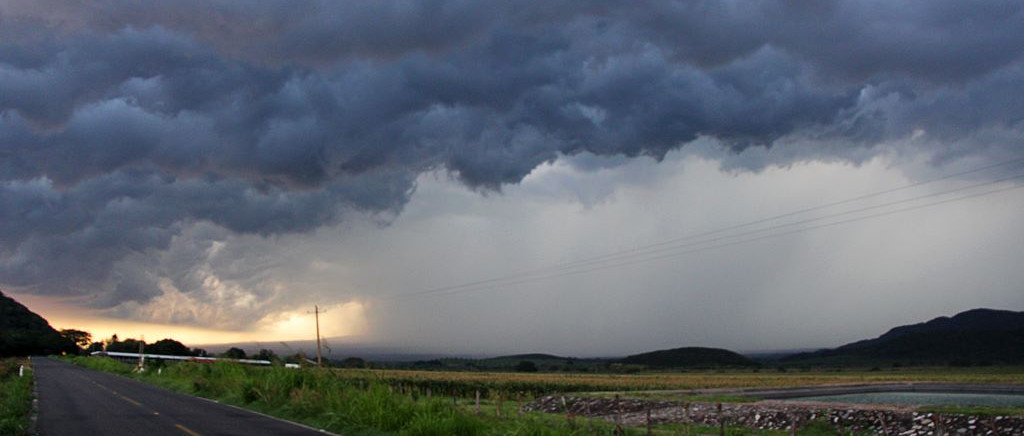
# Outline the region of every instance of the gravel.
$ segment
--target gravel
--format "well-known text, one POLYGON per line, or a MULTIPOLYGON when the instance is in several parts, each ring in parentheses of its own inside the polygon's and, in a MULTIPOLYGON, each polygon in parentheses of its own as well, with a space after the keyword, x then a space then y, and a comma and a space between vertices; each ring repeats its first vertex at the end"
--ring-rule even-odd
POLYGON ((526 411, 532 411, 602 418, 628 426, 646 425, 648 409, 653 424, 676 423, 687 423, 717 426, 723 418, 727 425, 737 425, 759 429, 789 430, 795 421, 798 429, 809 421, 826 421, 836 428, 837 432, 868 432, 879 435, 923 436, 954 435, 993 435, 1024 436, 1024 416, 983 416, 923 413, 910 406, 859 405, 776 401, 772 400, 750 403, 721 403, 721 414, 716 403, 687 403, 676 401, 660 401, 564 396, 545 396, 522 407, 526 411))

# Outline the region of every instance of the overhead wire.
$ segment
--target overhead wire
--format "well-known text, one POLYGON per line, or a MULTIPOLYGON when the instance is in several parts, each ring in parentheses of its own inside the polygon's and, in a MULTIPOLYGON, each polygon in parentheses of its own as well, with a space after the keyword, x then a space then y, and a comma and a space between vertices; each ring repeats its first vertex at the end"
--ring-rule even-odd
POLYGON ((989 191, 965 195, 960 197, 889 211, 882 212, 870 215, 811 226, 734 241, 677 252, 671 252, 656 256, 631 259, 621 262, 584 269, 571 270, 542 276, 535 276, 513 281, 499 283, 484 287, 456 289, 448 289, 428 294, 406 294, 410 297, 447 296, 535 282, 550 279, 587 273, 660 260, 748 243, 801 233, 813 230, 851 223, 939 205, 1024 188, 1024 185, 1015 185, 989 191))
POLYGON ((713 230, 692 234, 642 246, 577 260, 519 272, 501 276, 450 286, 445 286, 401 295, 417 295, 457 288, 474 287, 491 283, 495 283, 567 268, 583 266, 645 251, 655 248, 680 242, 740 229, 785 218, 880 196, 984 171, 1017 163, 1024 163, 1024 157, 1022 157, 971 169, 901 186, 858 196, 838 201, 826 203, 782 214, 770 216, 739 224, 713 230))
MULTIPOLYGON (((1006 182, 1024 176, 1020 174, 905 199, 888 202, 753 230, 707 238, 716 235, 753 226, 859 201, 1013 164, 1024 162, 1023 157, 914 183, 759 219, 740 224, 671 239, 630 249, 492 278, 454 285, 432 288, 414 292, 380 296, 381 299, 401 299, 437 295, 450 295, 458 293, 502 287, 623 266, 691 253, 695 250, 672 253, 679 250, 758 234, 818 222, 823 220, 885 208, 1006 182), (666 253, 658 256, 649 256, 666 253)), ((913 210, 997 193, 1024 186, 1012 186, 1008 188, 974 194, 891 211, 783 232, 696 249, 700 251, 780 236, 913 210)))

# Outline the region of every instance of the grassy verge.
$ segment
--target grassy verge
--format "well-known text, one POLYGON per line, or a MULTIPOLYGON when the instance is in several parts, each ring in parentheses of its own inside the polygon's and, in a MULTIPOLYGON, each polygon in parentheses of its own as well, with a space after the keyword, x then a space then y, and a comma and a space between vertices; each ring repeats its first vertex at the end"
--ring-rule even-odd
POLYGON ((31 410, 32 392, 32 373, 27 360, 18 358, 0 359, 0 434, 14 436, 27 435, 31 410), (19 369, 20 365, 25 365, 24 376, 19 376, 19 369))

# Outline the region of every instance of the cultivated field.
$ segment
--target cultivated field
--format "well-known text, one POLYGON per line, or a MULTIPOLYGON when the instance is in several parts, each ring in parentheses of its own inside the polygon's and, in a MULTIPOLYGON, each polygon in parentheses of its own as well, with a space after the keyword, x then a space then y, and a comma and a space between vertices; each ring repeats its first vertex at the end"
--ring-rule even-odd
POLYGON ((864 370, 785 372, 762 370, 758 372, 675 372, 640 374, 517 373, 499 372, 467 372, 388 370, 364 370, 338 369, 334 370, 339 376, 350 379, 379 381, 398 389, 425 393, 428 388, 435 394, 467 396, 478 390, 533 396, 562 392, 722 389, 749 388, 772 388, 877 383, 926 382, 988 384, 1024 384, 1024 367, 985 367, 981 368, 921 368, 880 370, 876 371, 864 370))

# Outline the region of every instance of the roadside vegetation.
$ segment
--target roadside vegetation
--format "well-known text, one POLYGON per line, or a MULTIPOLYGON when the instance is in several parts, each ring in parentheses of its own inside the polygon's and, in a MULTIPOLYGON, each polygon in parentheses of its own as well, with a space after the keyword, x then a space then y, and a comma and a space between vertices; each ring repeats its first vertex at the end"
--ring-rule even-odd
MULTIPOLYGON (((133 366, 110 359, 97 357, 71 357, 71 361, 82 366, 120 374, 180 392, 217 400, 346 435, 570 435, 615 434, 615 424, 606 421, 569 415, 522 412, 519 407, 538 396, 561 392, 579 391, 746 387, 772 387, 881 381, 924 381, 1024 383, 1020 370, 992 371, 945 371, 815 373, 799 374, 749 373, 698 373, 619 375, 519 373, 423 372, 410 371, 263 367, 252 367, 228 363, 169 363, 138 374, 132 372, 133 366)), ((652 435, 717 434, 719 429, 677 425, 662 425, 651 428, 652 435)), ((835 434, 836 430, 827 423, 810 422, 800 435, 835 434)), ((726 435, 781 435, 787 432, 757 431, 740 427, 727 427, 726 435)), ((620 434, 647 434, 647 428, 624 428, 620 434)), ((727 402, 734 399, 722 396, 691 399, 727 402)))
POLYGON ((5 358, 0 360, 0 434, 4 435, 17 436, 28 434, 32 397, 32 373, 27 360, 22 358, 5 358), (23 364, 25 368, 23 376, 19 376, 19 369, 23 364))

